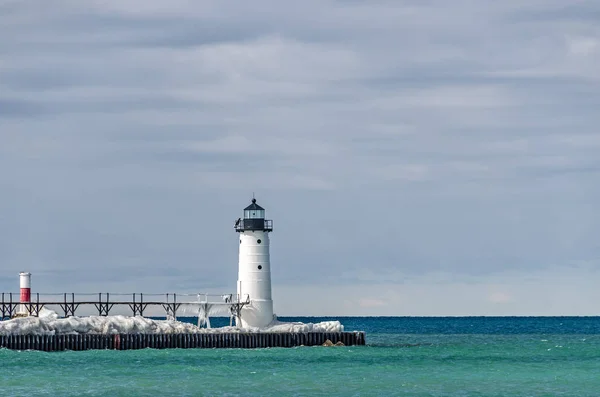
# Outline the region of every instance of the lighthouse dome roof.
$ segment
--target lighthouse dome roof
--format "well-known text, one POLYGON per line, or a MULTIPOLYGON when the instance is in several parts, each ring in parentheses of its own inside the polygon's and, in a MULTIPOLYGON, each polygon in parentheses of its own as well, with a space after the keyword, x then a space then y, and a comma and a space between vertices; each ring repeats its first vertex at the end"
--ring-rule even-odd
POLYGON ((263 210, 264 212, 264 207, 263 209, 260 205, 256 204, 256 199, 253 198, 252 201, 252 203, 244 209, 245 211, 250 210, 263 210))

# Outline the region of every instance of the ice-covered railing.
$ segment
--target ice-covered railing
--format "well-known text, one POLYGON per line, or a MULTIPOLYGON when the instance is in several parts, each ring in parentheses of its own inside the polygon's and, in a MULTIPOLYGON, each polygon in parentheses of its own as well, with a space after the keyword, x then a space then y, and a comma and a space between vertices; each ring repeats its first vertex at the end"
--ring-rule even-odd
POLYGON ((254 328, 241 329, 232 326, 214 329, 210 328, 210 316, 221 316, 238 317, 242 307, 250 303, 250 297, 246 295, 240 296, 236 294, 210 294, 200 293, 188 294, 104 293, 33 293, 29 303, 19 303, 20 294, 14 293, 2 293, 0 300, 0 321, 0 331, 0 335, 27 334, 41 335, 50 334, 99 334, 140 333, 155 334, 166 333, 241 332, 342 332, 344 327, 337 321, 332 321, 313 324, 295 323, 282 323, 275 320, 268 326, 262 329, 254 328), (152 306, 164 309, 167 313, 167 320, 153 320, 142 316, 152 306), (176 321, 176 314, 198 317, 198 326, 176 321), (76 316, 75 312, 81 306, 87 306, 96 310, 97 315, 76 316), (113 307, 133 310, 133 316, 108 315, 113 307), (57 313, 65 314, 62 319, 57 313))
POLYGON ((221 316, 225 316, 230 318, 230 326, 233 326, 233 318, 239 317, 242 307, 250 303, 249 295, 229 294, 195 294, 187 294, 183 296, 186 301, 181 301, 177 307, 182 315, 190 315, 198 317, 198 327, 206 326, 207 328, 211 328, 210 321, 210 317, 221 316))

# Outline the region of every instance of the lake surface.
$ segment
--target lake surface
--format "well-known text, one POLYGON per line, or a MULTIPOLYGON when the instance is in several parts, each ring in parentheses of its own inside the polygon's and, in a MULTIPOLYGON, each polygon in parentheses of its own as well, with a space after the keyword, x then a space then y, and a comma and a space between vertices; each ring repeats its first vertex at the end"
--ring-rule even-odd
MULTIPOLYGON (((314 347, 255 349, 218 349, 56 352, 18 351, 0 350, 0 396, 215 396, 317 395, 328 396, 524 396, 600 396, 600 317, 464 317, 434 318, 398 317, 280 317, 282 321, 318 322, 329 320, 340 320, 347 330, 363 330, 367 332, 367 347, 314 347)), ((228 319, 211 319, 213 326, 228 324, 228 319)), ((196 319, 183 319, 192 322, 196 319)))

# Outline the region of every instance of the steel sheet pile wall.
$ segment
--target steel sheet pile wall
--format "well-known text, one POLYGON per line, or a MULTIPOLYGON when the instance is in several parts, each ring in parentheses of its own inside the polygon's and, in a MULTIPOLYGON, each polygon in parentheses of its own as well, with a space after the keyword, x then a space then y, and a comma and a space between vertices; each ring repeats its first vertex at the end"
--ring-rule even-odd
POLYGON ((16 350, 33 350, 50 351, 103 349, 126 350, 149 348, 161 349, 170 348, 251 348, 282 347, 309 346, 322 345, 327 339, 333 343, 342 342, 345 346, 365 345, 365 332, 342 332, 340 333, 235 333, 193 334, 128 334, 106 335, 16 335, 0 336, 0 348, 6 348, 16 350))

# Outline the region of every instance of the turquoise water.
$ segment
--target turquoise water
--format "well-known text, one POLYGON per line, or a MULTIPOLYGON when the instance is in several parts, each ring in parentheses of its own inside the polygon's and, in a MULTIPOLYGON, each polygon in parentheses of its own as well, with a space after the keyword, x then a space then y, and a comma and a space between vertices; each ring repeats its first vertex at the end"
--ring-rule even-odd
MULTIPOLYGON (((367 331, 367 347, 310 347, 243 350, 221 349, 60 352, 56 353, 0 350, 0 396, 156 396, 242 395, 251 396, 278 395, 368 396, 406 395, 413 396, 600 396, 600 318, 392 318, 340 318, 347 330, 358 329, 367 331)), ((294 318, 295 321, 318 322, 329 318, 294 318)))

